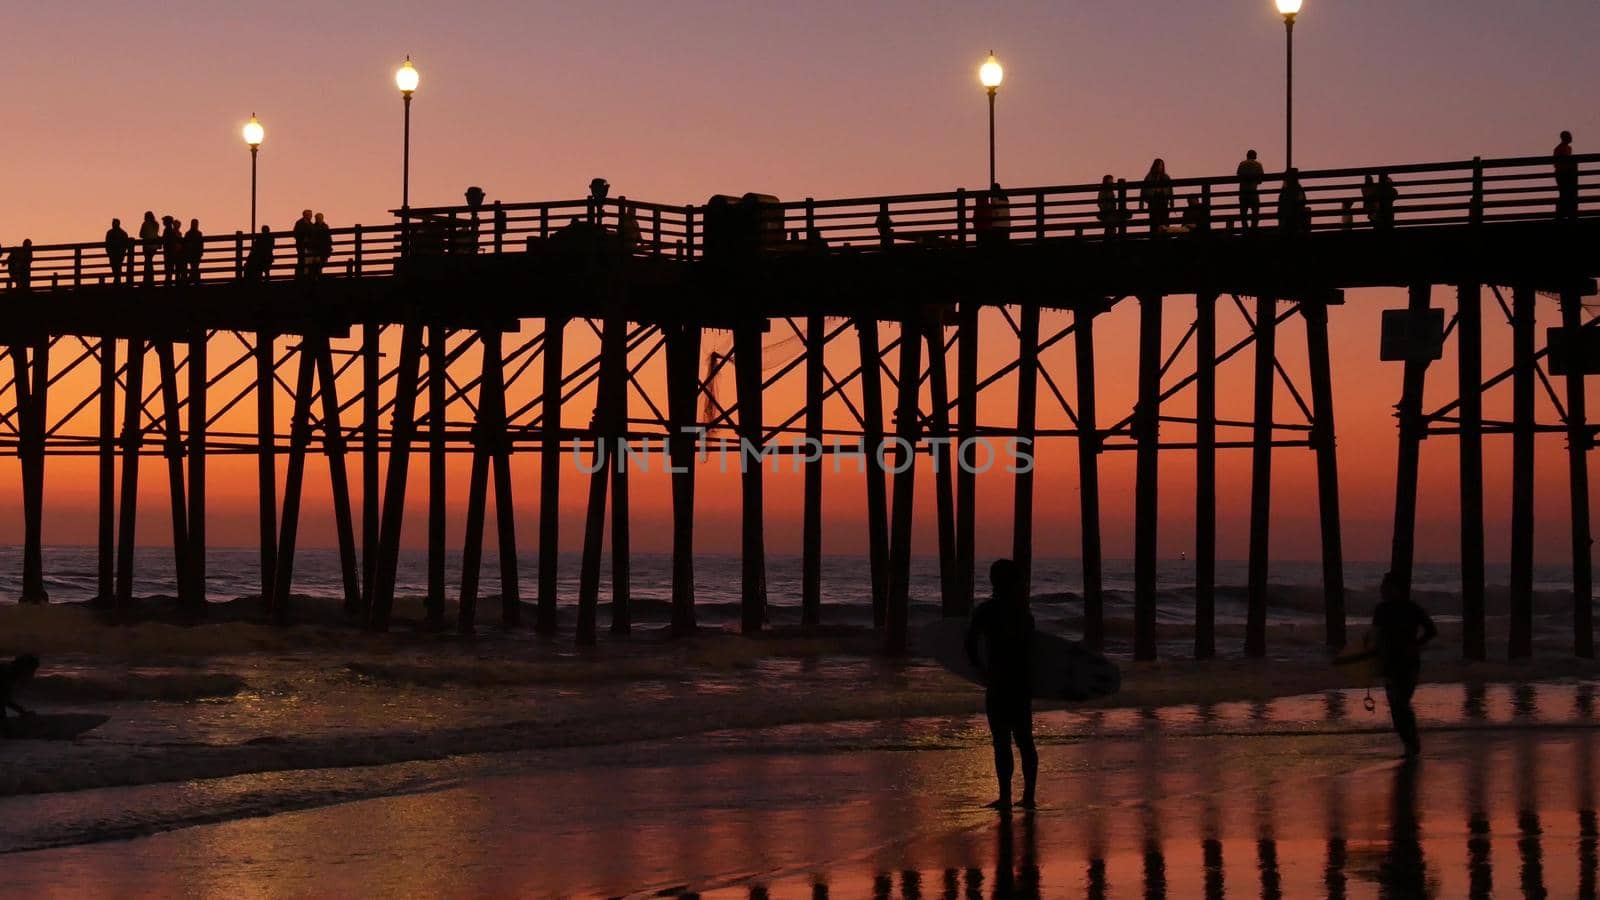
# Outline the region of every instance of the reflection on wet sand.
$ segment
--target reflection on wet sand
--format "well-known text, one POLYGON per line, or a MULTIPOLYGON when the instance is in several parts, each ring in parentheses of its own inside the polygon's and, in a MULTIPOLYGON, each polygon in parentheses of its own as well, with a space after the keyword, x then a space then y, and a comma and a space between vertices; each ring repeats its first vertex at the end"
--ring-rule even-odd
POLYGON ((1545 684, 1517 690, 1441 688, 1419 694, 1419 708, 1432 726, 1421 762, 1400 764, 1391 735, 1366 728, 1359 695, 1316 695, 1263 710, 1246 704, 1130 713, 1050 714, 1040 811, 1001 818, 977 807, 991 785, 978 723, 895 723, 868 735, 852 731, 852 748, 825 734, 809 753, 771 749, 772 734, 755 732, 734 752, 725 739, 706 750, 682 742, 603 757, 591 751, 550 757, 508 776, 472 778, 429 794, 390 797, 178 831, 133 841, 8 856, 9 884, 42 897, 75 895, 67 886, 98 880, 122 893, 241 897, 300 894, 881 898, 896 900, 1085 896, 1103 898, 1595 897, 1600 840, 1597 832, 1592 688, 1545 684), (942 728, 945 749, 903 751, 922 728, 942 728))

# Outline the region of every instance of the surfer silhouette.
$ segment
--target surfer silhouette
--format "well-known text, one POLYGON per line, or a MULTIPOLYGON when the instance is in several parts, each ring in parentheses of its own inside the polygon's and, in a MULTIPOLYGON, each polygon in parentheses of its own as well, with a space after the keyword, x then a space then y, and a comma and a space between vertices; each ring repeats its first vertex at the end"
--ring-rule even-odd
POLYGON ((1390 573, 1385 573, 1380 588, 1380 601, 1374 611, 1372 626, 1394 728, 1404 744, 1406 757, 1415 757, 1420 754, 1420 743, 1416 718, 1411 701, 1420 676, 1421 648, 1437 635, 1437 628, 1428 613, 1411 599, 1409 589, 1390 573))
POLYGON ((1020 590, 1020 573, 1012 559, 998 559, 990 567, 992 598, 978 605, 973 614, 965 642, 967 657, 982 675, 985 686, 985 710, 992 737, 1000 796, 991 806, 1004 811, 1011 807, 1011 785, 1014 767, 1011 745, 1014 741, 1022 759, 1024 786, 1020 806, 1030 809, 1034 806, 1038 759, 1033 738, 1029 649, 1035 624, 1020 590))
POLYGON ((30 710, 26 709, 16 702, 14 695, 15 689, 32 678, 40 664, 39 658, 31 653, 16 656, 10 663, 0 666, 0 734, 10 737, 9 710, 14 710, 24 718, 35 714, 30 710))

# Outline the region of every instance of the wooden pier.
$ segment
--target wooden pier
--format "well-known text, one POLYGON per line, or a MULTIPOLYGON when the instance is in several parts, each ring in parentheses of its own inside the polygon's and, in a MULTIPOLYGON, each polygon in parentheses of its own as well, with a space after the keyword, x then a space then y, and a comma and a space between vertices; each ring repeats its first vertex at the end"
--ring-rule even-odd
MULTIPOLYGON (((395 223, 334 230, 335 250, 320 278, 297 278, 286 233, 267 279, 246 279, 247 234, 212 236, 191 283, 150 284, 140 247, 116 274, 99 242, 35 247, 30 287, 0 293, 0 342, 10 347, 12 376, 0 386, 0 446, 19 455, 25 537, 22 602, 43 602, 44 486, 49 456, 96 456, 99 464, 99 603, 131 603, 140 460, 165 460, 179 601, 197 617, 205 612, 206 458, 242 454, 259 459, 261 594, 275 620, 289 622, 307 455, 326 456, 347 610, 380 630, 390 622, 412 454, 426 456, 429 625, 444 628, 452 606, 445 574, 446 454, 471 454, 462 578, 454 604, 455 628, 475 629, 489 488, 494 488, 502 625, 558 631, 558 609, 576 604, 575 641, 596 641, 608 501, 612 539, 611 631, 630 629, 628 472, 613 464, 621 443, 666 447, 672 472, 672 629, 693 630, 696 442, 721 435, 756 456, 741 475, 741 628, 761 630, 767 601, 762 450, 801 437, 856 446, 867 456, 866 511, 874 618, 889 653, 906 648, 916 480, 934 478, 942 610, 964 615, 974 596, 976 479, 966 461, 979 441, 1076 440, 1082 546, 1042 544, 1032 529, 1037 487, 1031 470, 1014 474, 1013 554, 1026 573, 1037 555, 1082 555, 1085 641, 1105 644, 1098 460, 1107 452, 1135 454, 1135 658, 1156 657, 1158 480, 1163 450, 1192 452, 1196 487, 1195 656, 1215 655, 1216 454, 1248 450, 1252 460, 1245 653, 1267 653, 1272 462, 1278 450, 1315 454, 1327 643, 1346 641, 1345 587, 1329 326, 1349 288, 1406 287, 1411 302, 1397 317, 1401 391, 1392 571, 1410 586, 1421 441, 1447 435, 1460 441, 1464 655, 1485 654, 1483 437, 1512 436, 1510 656, 1532 654, 1533 444, 1539 434, 1566 437, 1571 480, 1573 653, 1593 657, 1590 491, 1586 465, 1597 431, 1586 419, 1585 372, 1600 369, 1600 321, 1582 309, 1600 271, 1600 156, 1577 156, 1577 198, 1563 198, 1548 157, 1302 172, 1310 221, 1279 228, 1270 177, 1261 228, 1244 228, 1233 178, 1175 180, 1175 221, 1196 227, 1159 233, 1130 201, 1139 185, 1119 183, 1108 205, 1099 184, 851 199, 679 206, 606 198, 395 210, 395 223), (560 454, 583 453, 592 461, 577 597, 558 596, 560 454), (1095 320, 1123 303, 1138 305, 1137 371, 1110 373, 1096 367, 1095 320), (515 490, 538 484, 535 621, 521 623, 515 490), (1247 353, 1253 364, 1253 414, 1244 421, 1217 416, 1217 368, 1247 353), (1485 377, 1481 353, 1486 297, 1510 322, 1514 365, 1485 377), (1458 400, 1425 410, 1422 392, 1443 340, 1456 341, 1458 400), (1399 190, 1393 213, 1365 214, 1362 180, 1387 174, 1399 190), (1275 351, 1280 333, 1303 326, 1307 351, 1301 383, 1275 351), (1097 377, 1138 384, 1132 410, 1097 404, 1097 377), (768 394, 780 378, 798 370, 805 386, 799 410, 777 409, 768 394), (1510 381, 1512 421, 1485 421, 1481 394, 1510 381), (1015 357, 992 373, 980 371, 979 342, 1017 340, 1015 357), (99 378, 87 393, 51 396, 68 372, 98 364, 99 378), (985 388, 1016 375, 1016 409, 986 408, 985 388), (1176 341, 1162 333, 1164 309, 1193 306, 1193 322, 1176 341), (1560 303, 1561 326, 1536 334, 1534 308, 1541 295, 1560 303), (566 347, 573 328, 598 336, 598 354, 575 360, 566 347), (666 398, 655 397, 638 373, 664 353, 666 398), (221 418, 255 400, 255 430, 223 431, 221 418), (1054 373, 1040 354, 1071 338, 1072 371, 1054 373), (1239 315, 1249 334, 1219 347, 1217 318, 1239 315), (981 308, 998 308, 1008 326, 1000 335, 978 334, 981 308), (1193 417, 1163 413, 1163 404, 1185 390, 1195 396, 1193 417), (731 334, 731 351, 703 359, 708 331, 731 334), (1454 312, 1430 306, 1434 285, 1455 289, 1454 312), (762 358, 770 334, 792 336, 781 358, 762 358), (825 428, 825 409, 843 406, 854 427, 825 428), (1040 427, 1040 406, 1066 414, 1070 428, 1040 427), (1557 421, 1539 422, 1535 400, 1543 388, 1557 421), (1047 332, 1040 313, 1062 311, 1071 324, 1047 332), (593 387, 594 409, 570 409, 574 396, 593 387), (1188 347, 1199 362, 1189 374, 1173 370, 1188 347), (397 329, 398 353, 384 354, 379 339, 397 329), (1281 382, 1297 409, 1273 408, 1281 382), (526 403, 511 400, 536 377, 539 388, 526 403), (839 372, 840 351, 853 347, 854 368, 839 372), (290 410, 288 431, 278 428, 278 401, 290 410), (733 391, 710 389, 725 368, 733 391), (482 368, 463 370, 473 346, 482 368)), ((802 617, 821 622, 822 453, 804 459, 802 617)))

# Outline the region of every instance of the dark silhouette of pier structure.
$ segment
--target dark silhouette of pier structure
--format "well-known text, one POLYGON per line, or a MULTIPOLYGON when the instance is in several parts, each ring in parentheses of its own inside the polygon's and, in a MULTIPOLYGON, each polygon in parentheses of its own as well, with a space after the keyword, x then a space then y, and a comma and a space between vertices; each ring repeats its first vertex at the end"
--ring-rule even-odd
MULTIPOLYGON (((1485 656, 1483 437, 1506 434, 1513 441, 1509 655, 1531 655, 1534 439, 1564 434, 1571 464, 1574 653, 1592 657, 1589 454, 1596 436, 1585 416, 1585 373, 1600 366, 1597 320, 1582 309, 1600 265, 1600 156, 1577 156, 1578 203, 1564 203, 1550 156, 1300 173, 1309 216, 1276 228, 1277 175, 1264 180, 1262 228, 1242 227, 1234 177, 1174 180, 1175 206, 1201 205, 1188 233, 1155 233, 1134 202, 1139 184, 1116 183, 1117 215, 1105 217, 1098 184, 1006 190, 1002 217, 993 198, 964 191, 851 199, 664 205, 617 198, 400 209, 393 225, 334 229, 334 251, 320 278, 299 279, 283 256, 266 280, 245 279, 248 235, 208 236, 197 283, 164 288, 115 283, 100 242, 35 247, 30 290, 0 294, 0 341, 11 351, 0 444, 21 457, 25 543, 22 601, 43 601, 43 487, 49 455, 95 456, 99 462, 99 602, 115 608, 131 604, 138 476, 145 459, 167 470, 180 604, 197 615, 205 609, 206 459, 220 453, 259 458, 262 596, 275 619, 288 622, 306 456, 320 450, 328 461, 347 609, 379 629, 389 624, 411 456, 422 453, 428 487, 428 620, 446 625, 445 454, 472 454, 456 626, 470 632, 476 623, 488 488, 496 494, 503 624, 522 624, 512 466, 536 465, 540 495, 535 629, 557 631, 557 534, 560 455, 637 440, 666 441, 672 465, 672 627, 694 628, 695 427, 760 444, 788 436, 865 441, 873 609, 888 652, 905 649, 915 479, 934 478, 943 610, 965 614, 974 594, 976 475, 953 465, 950 439, 1072 437, 1077 445, 1082 533, 1083 562, 1084 640, 1104 644, 1099 461, 1108 452, 1136 455, 1135 656, 1156 656, 1158 461, 1164 450, 1188 451, 1195 467, 1195 655, 1215 654, 1216 453, 1252 454, 1246 653, 1266 653, 1271 468, 1276 450, 1303 449, 1315 454, 1328 644, 1346 642, 1345 591, 1328 325, 1348 288, 1407 287, 1408 310, 1395 312, 1385 351, 1404 367, 1391 568, 1410 586, 1420 445, 1426 437, 1455 436, 1460 444, 1463 654, 1485 656), (1138 306, 1137 401, 1127 412, 1097 407, 1096 319, 1124 302, 1138 306), (1253 414, 1242 421, 1217 416, 1217 367, 1247 351, 1253 358, 1253 414), (1457 342, 1459 399, 1431 412, 1421 406, 1430 364, 1448 339, 1457 342), (978 310, 1000 309, 1017 354, 995 372, 979 372, 978 310), (1485 375, 1481 350, 1486 297, 1507 316, 1515 354, 1511 369, 1485 375), (1393 218, 1360 216, 1362 178, 1388 174, 1399 190, 1393 218), (1308 391, 1302 392, 1274 348, 1287 327, 1305 329, 1308 391), (774 416, 764 392, 797 368, 806 383, 802 408, 774 416), (1015 373, 1017 404, 992 425, 979 418, 985 388, 1015 373), (1064 392, 1040 352, 1071 340, 1076 393, 1064 392), (99 385, 85 396, 51 397, 53 386, 75 368, 98 365, 99 385), (1509 422, 1484 419, 1481 396, 1509 379, 1515 412, 1509 422), (215 427, 223 414, 254 400, 259 430, 235 434, 215 427), (1194 321, 1176 342, 1162 333, 1163 307, 1192 304, 1194 321), (664 353, 667 397, 652 398, 637 373, 664 353), (573 328, 600 336, 598 355, 573 360, 564 348, 573 328), (1540 294, 1560 302, 1561 326, 1536 334, 1534 310, 1540 294), (1065 429, 1039 427, 1040 383, 1070 423, 1065 429), (732 350, 701 369, 707 331, 732 332, 732 350), (1216 319, 1238 313, 1249 328, 1244 340, 1220 346, 1216 319), (536 367, 544 378, 531 402, 510 403, 507 392, 536 367), (793 334, 795 352, 763 360, 764 333, 793 334), (853 342, 855 369, 836 373, 823 351, 853 342), (845 405, 855 428, 825 429, 824 404, 845 405), (1162 403, 1193 390, 1194 416, 1164 414, 1162 403), (1043 335, 1041 310, 1069 311, 1070 325, 1043 335), (1429 306, 1433 285, 1455 287, 1454 311, 1429 306), (226 376, 254 368, 254 382, 240 391, 217 391, 226 376), (473 343, 481 347, 481 372, 450 368, 473 343), (875 466, 870 451, 888 444, 918 451, 875 466), (735 392, 720 398, 708 383, 731 364, 735 392), (593 384, 598 406, 574 411, 570 399, 593 384), (397 359, 379 352, 385 330, 400 330, 397 359), (1191 342, 1198 364, 1186 375, 1172 369, 1191 342), (1557 421, 1539 422, 1535 400, 1543 388, 1557 421), (276 427, 278 402, 292 406, 287 434, 276 427), (1273 409, 1280 379, 1296 409, 1273 409), (629 416, 630 396, 641 397, 649 416, 629 416), (542 328, 505 346, 531 320, 542 328)), ((606 465, 590 476, 574 637, 596 640, 607 499, 612 506, 612 630, 629 630, 627 472, 606 465)), ((762 465, 742 474, 742 627, 762 629, 766 600, 762 465)), ((821 621, 823 459, 804 460, 803 622, 821 621)), ((1014 555, 1027 575, 1035 549, 1033 473, 1015 473, 1014 555)))

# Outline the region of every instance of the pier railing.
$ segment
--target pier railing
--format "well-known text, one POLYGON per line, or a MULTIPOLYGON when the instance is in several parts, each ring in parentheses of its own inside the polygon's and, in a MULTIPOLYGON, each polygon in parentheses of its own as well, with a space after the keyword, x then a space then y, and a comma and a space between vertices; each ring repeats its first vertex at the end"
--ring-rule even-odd
MULTIPOLYGON (((998 238, 1013 242, 1068 240, 1128 240, 1182 236, 1198 231, 1224 237, 1248 231, 1237 176, 1172 179, 1165 227, 1158 227, 1142 181, 1128 180, 1002 190, 1003 204, 988 190, 780 202, 762 211, 781 227, 763 247, 770 253, 853 247, 863 251, 910 244, 961 246, 998 238)), ((1298 176, 1306 197, 1305 215, 1291 227, 1309 232, 1417 228, 1600 217, 1600 153, 1571 157, 1575 183, 1564 207, 1553 158, 1546 156, 1306 171, 1298 176), (1367 184, 1379 185, 1385 175, 1393 182, 1393 204, 1385 204, 1367 184)), ((707 207, 651 203, 617 198, 410 208, 393 211, 401 220, 390 225, 331 228, 332 249, 320 277, 383 277, 391 274, 406 253, 476 254, 522 252, 577 222, 596 224, 626 238, 634 255, 694 261, 706 255, 707 207)), ((117 281, 102 240, 33 246, 32 290, 92 287, 117 281)), ((245 277, 253 235, 237 232, 207 235, 198 273, 200 283, 236 282, 245 277)), ((277 231, 273 264, 264 276, 271 281, 301 277, 291 230, 277 231)), ((1284 174, 1264 175, 1259 190, 1261 229, 1281 229, 1279 204, 1284 174)), ((134 284, 146 283, 146 245, 133 238, 126 275, 134 284)), ((164 254, 158 239, 149 266, 149 281, 164 284, 164 254)), ((8 255, 21 241, 4 244, 8 255)))

